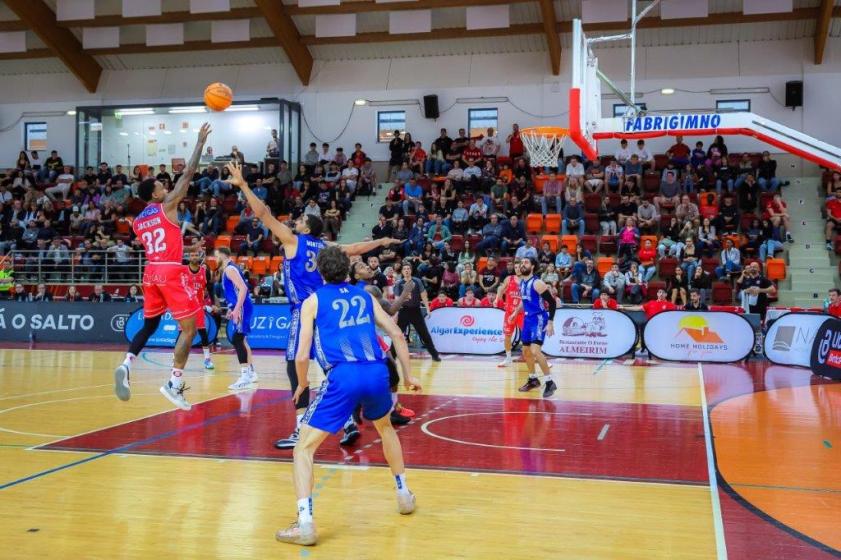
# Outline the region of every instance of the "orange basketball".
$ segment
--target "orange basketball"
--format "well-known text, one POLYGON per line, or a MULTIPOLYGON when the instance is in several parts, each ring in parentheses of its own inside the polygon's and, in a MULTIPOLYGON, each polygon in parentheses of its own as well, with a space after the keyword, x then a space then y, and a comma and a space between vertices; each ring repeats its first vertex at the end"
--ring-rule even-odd
POLYGON ((233 95, 231 88, 225 84, 217 82, 207 86, 204 92, 204 101, 207 107, 213 111, 223 111, 229 107, 232 103, 233 95))

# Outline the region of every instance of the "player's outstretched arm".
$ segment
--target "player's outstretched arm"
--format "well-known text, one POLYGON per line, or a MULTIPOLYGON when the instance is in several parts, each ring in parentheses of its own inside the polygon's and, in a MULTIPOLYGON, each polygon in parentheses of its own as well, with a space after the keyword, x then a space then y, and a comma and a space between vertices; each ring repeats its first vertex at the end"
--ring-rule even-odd
POLYGON ((168 193, 164 201, 164 209, 166 213, 177 212, 177 205, 186 195, 191 181, 197 170, 199 161, 206 141, 208 136, 212 130, 209 123, 204 123, 199 130, 197 142, 193 152, 189 160, 173 190, 168 193))
MULTIPOLYGON (((403 373, 404 383, 407 389, 414 391, 421 391, 422 388, 418 380, 411 375, 411 367, 408 346, 402 332, 395 322, 372 297, 372 304, 374 312, 376 324, 391 338, 403 373)), ((301 347, 299 345, 299 355, 301 351, 301 347)), ((302 326, 304 325, 302 314, 302 326)), ((300 339, 302 344, 304 339, 300 339)))
POLYGON ((318 301, 314 293, 306 299, 301 307, 300 326, 301 324, 298 342, 298 350, 295 357, 295 364, 298 381, 298 386, 293 397, 293 402, 297 402, 300 395, 309 390, 308 371, 309 367, 310 355, 314 329, 314 322, 318 308, 318 301))
POLYGON ((229 181, 243 192, 247 202, 254 212, 255 217, 275 235, 278 237, 285 249, 289 246, 296 246, 297 242, 297 238, 291 228, 274 217, 265 203, 256 196, 242 176, 242 170, 238 161, 234 161, 225 165, 230 174, 229 181))
POLYGON ((378 248, 388 246, 393 244, 400 243, 400 241, 392 238, 383 238, 376 240, 366 241, 350 244, 339 245, 348 256, 362 255, 378 248))

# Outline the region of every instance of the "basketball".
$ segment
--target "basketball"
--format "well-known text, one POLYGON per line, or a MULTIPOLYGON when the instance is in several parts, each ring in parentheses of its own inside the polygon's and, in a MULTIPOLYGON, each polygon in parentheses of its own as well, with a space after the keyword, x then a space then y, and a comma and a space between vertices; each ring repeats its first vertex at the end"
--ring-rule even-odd
POLYGON ((204 92, 204 101, 207 107, 213 111, 223 111, 231 105, 233 98, 233 94, 231 88, 225 84, 219 82, 215 82, 207 86, 204 92))

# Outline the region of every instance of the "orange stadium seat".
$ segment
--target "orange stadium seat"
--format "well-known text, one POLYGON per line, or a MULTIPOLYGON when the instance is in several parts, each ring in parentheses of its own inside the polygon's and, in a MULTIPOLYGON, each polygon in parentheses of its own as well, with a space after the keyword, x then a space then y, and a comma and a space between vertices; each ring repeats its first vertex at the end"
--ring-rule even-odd
POLYGON ((256 275, 266 275, 269 269, 270 262, 269 257, 265 256, 257 256, 256 258, 255 256, 251 265, 251 272, 256 275))
POLYGON ((562 218, 560 214, 547 214, 544 218, 544 226, 547 233, 552 234, 560 234, 561 228, 562 218))
POLYGON ((784 260, 779 258, 768 258, 765 263, 766 269, 766 275, 768 279, 773 281, 785 279, 787 274, 786 265, 784 260))
POLYGON ((276 256, 271 258, 269 270, 272 273, 276 273, 280 268, 282 264, 283 260, 283 256, 276 256))
POLYGON ((543 218, 542 214, 538 213, 531 213, 527 215, 526 222, 526 233, 538 233, 542 231, 543 227, 543 218))
POLYGON ((575 254, 575 250, 578 243, 578 237, 575 235, 564 235, 560 237, 560 244, 566 246, 570 254, 575 254))
POLYGON ((252 265, 253 261, 253 257, 241 256, 242 257, 237 257, 236 261, 238 266, 245 265, 246 270, 251 270, 252 265))
POLYGON ((558 252, 558 249, 560 241, 560 236, 556 235, 547 234, 542 236, 541 241, 541 249, 542 247, 542 243, 548 242, 550 246, 550 250, 554 253, 558 252))
POLYGON ((599 273, 603 277, 610 270, 615 261, 614 257, 598 257, 597 260, 596 267, 599 273))
POLYGON ((238 225, 240 220, 240 215, 232 215, 227 217, 226 226, 225 232, 233 232, 238 225))
POLYGON ((223 247, 230 248, 231 244, 232 237, 229 235, 219 235, 215 241, 214 248, 218 248, 223 247))

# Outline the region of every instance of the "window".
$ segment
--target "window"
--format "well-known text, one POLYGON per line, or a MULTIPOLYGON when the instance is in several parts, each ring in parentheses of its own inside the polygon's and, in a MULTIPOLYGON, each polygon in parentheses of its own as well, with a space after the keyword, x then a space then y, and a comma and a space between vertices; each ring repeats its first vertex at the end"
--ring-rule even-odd
POLYGON ((474 138, 486 134, 488 128, 498 129, 498 108, 486 108, 484 109, 468 109, 468 127, 469 137, 474 138))
POLYGON ((43 151, 47 149, 47 123, 43 122, 39 122, 35 123, 25 123, 24 135, 25 133, 24 142, 27 151, 43 151))
POLYGON ((401 136, 405 135, 406 129, 406 111, 384 111, 377 113, 377 142, 382 143, 388 143, 394 138, 393 134, 395 130, 399 131, 401 136))
POLYGON ((749 99, 743 99, 741 100, 716 100, 716 112, 751 112, 751 103, 749 99))
MULTIPOLYGON (((627 104, 613 104, 613 117, 624 117, 628 108, 627 104)), ((640 111, 646 111, 647 107, 646 103, 638 103, 637 106, 640 111)))

